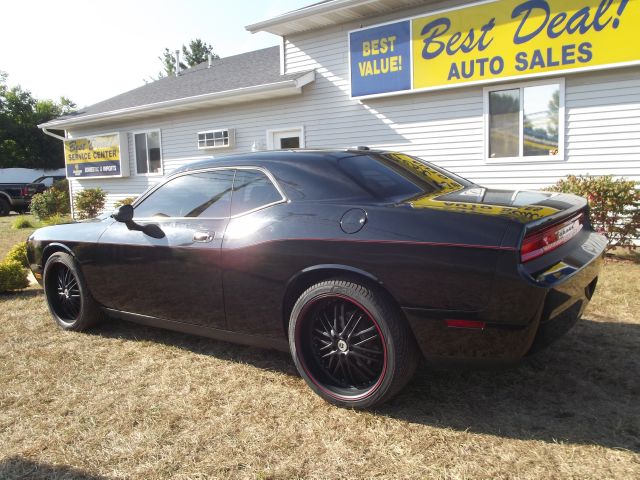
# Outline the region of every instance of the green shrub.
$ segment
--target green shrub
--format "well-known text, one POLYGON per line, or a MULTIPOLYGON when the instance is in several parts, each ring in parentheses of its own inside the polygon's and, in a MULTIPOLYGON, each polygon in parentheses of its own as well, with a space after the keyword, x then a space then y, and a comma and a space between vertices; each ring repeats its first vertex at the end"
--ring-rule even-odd
POLYGON ((608 250, 617 247, 636 248, 633 240, 640 238, 640 183, 623 179, 614 179, 612 175, 604 176, 577 176, 569 175, 566 179, 562 179, 548 189, 552 191, 575 194, 587 198, 590 209, 590 221, 595 230, 604 234, 609 240, 608 250))
POLYGON ((0 293, 15 290, 26 288, 29 284, 28 277, 27 278, 28 272, 18 261, 12 260, 6 260, 0 264, 0 293))
POLYGON ((126 197, 126 198, 119 200, 114 203, 114 206, 116 209, 123 205, 130 205, 136 201, 137 197, 126 197))
POLYGON ((71 223, 73 222, 73 220, 70 216, 66 215, 55 214, 43 221, 44 225, 49 226, 62 224, 71 223))
POLYGON ((75 195, 75 207, 79 217, 82 219, 94 218, 104 209, 106 193, 100 188, 95 188, 93 189, 86 189, 79 192, 75 195))
POLYGON ((69 184, 67 179, 62 179, 64 180, 55 181, 52 186, 51 188, 55 190, 66 192, 68 196, 69 188, 69 184))
POLYGON ((12 247, 9 251, 4 260, 11 261, 16 261, 20 263, 24 268, 29 268, 29 264, 27 258, 27 242, 20 242, 12 247))
POLYGON ((41 193, 34 195, 32 198, 30 207, 31 213, 41 220, 44 220, 54 215, 68 215, 70 212, 70 204, 68 187, 65 190, 64 186, 67 185, 67 180, 54 183, 54 186, 41 193))
POLYGON ((31 219, 26 216, 21 215, 16 218, 12 223, 12 229, 16 229, 35 228, 36 226, 32 223, 31 219))

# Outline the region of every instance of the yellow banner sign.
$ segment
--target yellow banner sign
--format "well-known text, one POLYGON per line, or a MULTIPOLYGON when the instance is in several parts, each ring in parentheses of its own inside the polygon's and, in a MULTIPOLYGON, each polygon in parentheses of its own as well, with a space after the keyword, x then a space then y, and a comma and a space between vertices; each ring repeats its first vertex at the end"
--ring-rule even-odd
POLYGON ((640 61, 640 46, 638 34, 640 30, 640 0, 503 0, 453 11, 448 13, 417 18, 412 21, 413 85, 416 90, 460 83, 466 83, 631 62, 640 61))
POLYGON ((78 177, 121 176, 120 134, 111 134, 67 140, 64 143, 64 150, 67 173, 67 177, 78 177))
POLYGON ((350 32, 351 85, 353 98, 417 90, 428 90, 525 77, 548 75, 560 72, 590 70, 607 67, 640 64, 640 0, 495 0, 358 30, 350 32), (400 67, 407 64, 410 55, 410 69, 400 67), (399 68, 391 69, 392 62, 399 68))

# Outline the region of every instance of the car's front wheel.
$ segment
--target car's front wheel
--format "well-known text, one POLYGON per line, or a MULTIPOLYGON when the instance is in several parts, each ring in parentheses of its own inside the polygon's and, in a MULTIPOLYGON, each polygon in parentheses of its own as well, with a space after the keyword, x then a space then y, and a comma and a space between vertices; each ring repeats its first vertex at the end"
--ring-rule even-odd
POLYGON ((98 306, 91 296, 81 272, 72 256, 63 252, 55 252, 48 258, 44 268, 43 279, 45 293, 49 309, 56 323, 64 330, 81 331, 86 329, 93 325, 104 317, 98 306))
POLYGON ((289 327, 289 340, 291 352, 298 371, 312 389, 325 400, 337 405, 358 408, 370 408, 385 402, 403 388, 413 375, 419 358, 415 341, 400 311, 381 293, 363 285, 343 280, 328 280, 312 286, 301 295, 292 310, 289 327))

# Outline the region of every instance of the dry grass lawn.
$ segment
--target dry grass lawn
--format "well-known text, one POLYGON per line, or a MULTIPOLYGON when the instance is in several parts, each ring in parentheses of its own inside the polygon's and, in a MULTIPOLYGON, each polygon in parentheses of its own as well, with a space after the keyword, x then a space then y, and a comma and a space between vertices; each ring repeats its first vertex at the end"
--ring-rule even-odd
MULTIPOLYGON (((286 355, 114 321, 83 335, 57 330, 49 316, 40 288, 0 297, 0 478, 94 479, 103 478, 159 479, 248 478, 519 478, 640 479, 640 264, 612 259, 606 265, 597 293, 582 322, 549 350, 511 370, 452 372, 423 369, 400 396, 376 412, 359 412, 336 408, 324 403, 307 388, 286 355)), ((9 220, 0 218, 0 255, 29 232, 8 230, 9 220)))

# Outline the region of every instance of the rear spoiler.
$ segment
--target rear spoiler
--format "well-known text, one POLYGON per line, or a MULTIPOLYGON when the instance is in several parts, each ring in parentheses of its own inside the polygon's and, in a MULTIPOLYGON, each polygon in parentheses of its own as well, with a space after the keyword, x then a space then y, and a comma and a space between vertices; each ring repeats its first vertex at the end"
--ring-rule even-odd
POLYGON ((579 196, 564 194, 559 194, 547 200, 549 207, 557 208, 557 212, 539 219, 534 220, 526 224, 524 229, 523 236, 532 232, 540 230, 583 212, 585 216, 585 224, 589 226, 588 215, 589 212, 587 200, 579 196), (562 208, 559 208, 559 203, 562 203, 562 208))

